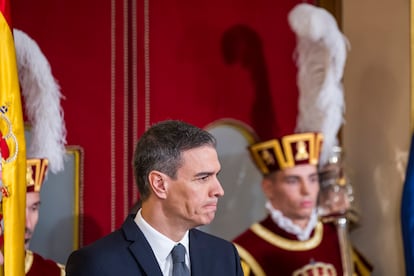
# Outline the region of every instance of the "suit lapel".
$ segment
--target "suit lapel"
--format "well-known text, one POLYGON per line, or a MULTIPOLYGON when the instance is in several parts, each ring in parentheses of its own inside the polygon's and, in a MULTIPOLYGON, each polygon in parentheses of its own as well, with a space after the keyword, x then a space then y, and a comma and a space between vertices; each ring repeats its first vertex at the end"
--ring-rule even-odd
POLYGON ((154 254, 148 242, 142 232, 136 224, 134 220, 134 216, 132 215, 127 218, 122 227, 124 233, 127 240, 132 242, 129 248, 131 253, 143 271, 148 275, 162 276, 162 273, 154 254))
POLYGON ((199 236, 197 232, 197 230, 191 229, 189 233, 189 239, 190 255, 191 271, 191 275, 194 276, 205 275, 205 271, 206 272, 208 267, 206 267, 206 260, 208 264, 208 260, 204 257, 207 249, 202 241, 200 241, 199 236))

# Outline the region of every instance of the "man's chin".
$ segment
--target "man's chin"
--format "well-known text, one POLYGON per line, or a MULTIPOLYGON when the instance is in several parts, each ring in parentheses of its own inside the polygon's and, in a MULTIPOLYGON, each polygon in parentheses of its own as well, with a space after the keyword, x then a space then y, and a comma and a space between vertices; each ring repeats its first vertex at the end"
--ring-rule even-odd
POLYGON ((310 211, 306 211, 302 212, 297 216, 301 219, 307 220, 311 218, 313 212, 311 209, 310 211))
POLYGON ((200 221, 199 219, 196 227, 210 224, 213 220, 215 216, 215 212, 207 214, 206 215, 200 218, 200 221))
POLYGON ((205 219, 205 221, 204 225, 208 225, 209 224, 214 220, 215 216, 215 212, 213 212, 209 214, 208 213, 205 219))

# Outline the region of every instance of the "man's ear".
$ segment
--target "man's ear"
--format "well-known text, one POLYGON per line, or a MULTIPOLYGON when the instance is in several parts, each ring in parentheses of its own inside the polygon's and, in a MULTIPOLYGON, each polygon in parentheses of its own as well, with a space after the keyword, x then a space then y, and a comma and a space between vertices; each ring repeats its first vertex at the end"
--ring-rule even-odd
POLYGON ((150 185, 153 192, 157 197, 165 199, 166 198, 168 182, 167 184, 167 176, 164 174, 158 171, 151 171, 148 176, 150 185))

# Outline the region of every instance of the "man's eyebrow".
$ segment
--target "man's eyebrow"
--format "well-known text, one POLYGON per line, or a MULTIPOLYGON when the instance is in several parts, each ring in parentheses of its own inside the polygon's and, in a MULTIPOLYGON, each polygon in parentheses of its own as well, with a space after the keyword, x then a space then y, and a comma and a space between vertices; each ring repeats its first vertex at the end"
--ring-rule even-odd
POLYGON ((292 179, 296 179, 294 180, 299 179, 300 179, 300 176, 296 175, 285 175, 283 179, 287 179, 285 180, 292 179))
POLYGON ((218 172, 211 171, 197 172, 199 173, 195 174, 195 177, 200 177, 204 176, 217 175, 222 171, 220 169, 218 172))
POLYGON ((313 173, 308 176, 310 177, 316 177, 314 176, 319 177, 319 173, 313 173))
POLYGON ((41 205, 41 202, 39 201, 37 202, 30 204, 32 205, 27 205, 27 207, 36 207, 41 205))
POLYGON ((200 172, 196 174, 195 173, 195 177, 199 177, 212 175, 215 173, 213 172, 200 172))

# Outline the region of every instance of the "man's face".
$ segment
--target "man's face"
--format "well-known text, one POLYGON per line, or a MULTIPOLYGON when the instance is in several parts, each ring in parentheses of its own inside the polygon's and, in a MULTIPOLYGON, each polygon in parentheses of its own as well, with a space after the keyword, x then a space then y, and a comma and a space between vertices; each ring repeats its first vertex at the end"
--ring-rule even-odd
POLYGON ((30 241, 38 221, 39 214, 40 200, 40 193, 38 192, 30 192, 26 193, 26 216, 25 237, 25 248, 28 249, 30 241))
POLYGON ((197 148, 189 150, 182 153, 183 160, 182 165, 178 170, 176 180, 164 175, 164 181, 167 188, 168 195, 165 204, 167 213, 172 217, 176 218, 179 223, 189 229, 198 226, 208 224, 213 220, 217 208, 218 198, 225 194, 217 176, 221 168, 216 151, 213 147, 207 146, 197 148))
POLYGON ((272 204, 274 208, 282 212, 284 216, 288 217, 295 223, 301 225, 306 225, 317 203, 317 198, 319 190, 319 182, 317 169, 315 165, 299 165, 294 167, 275 172, 272 176, 264 179, 262 185, 266 196, 272 204))

